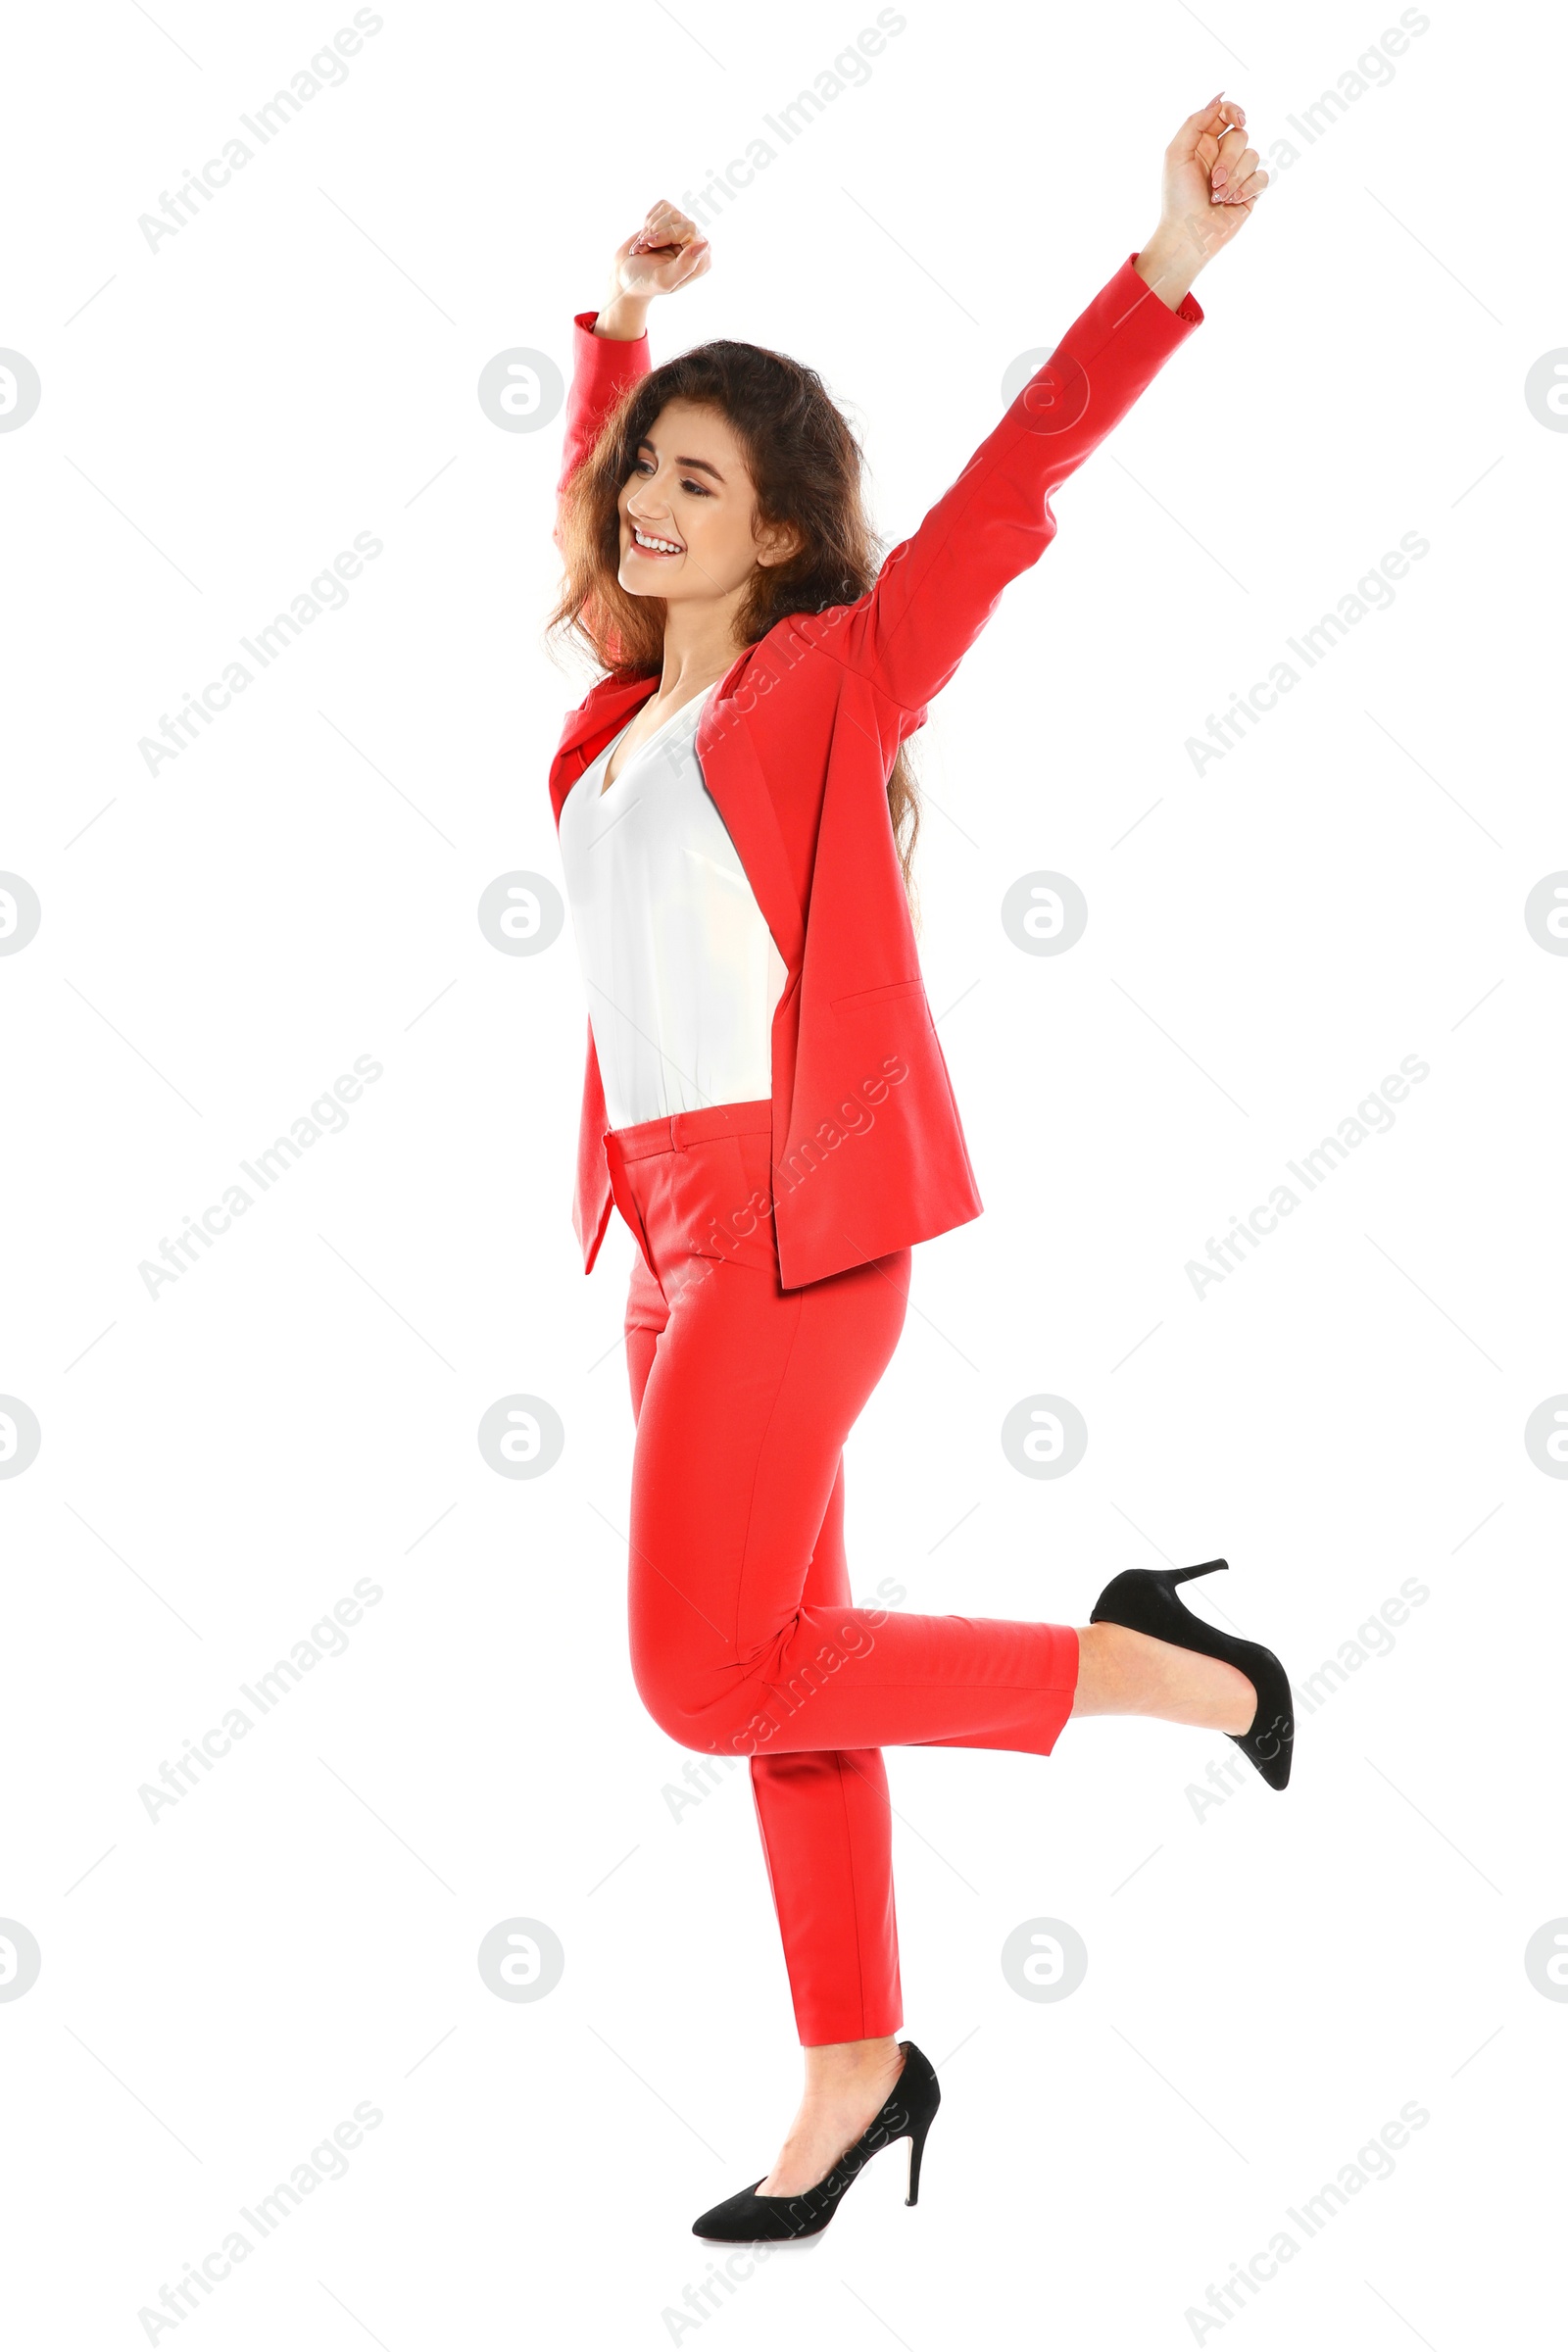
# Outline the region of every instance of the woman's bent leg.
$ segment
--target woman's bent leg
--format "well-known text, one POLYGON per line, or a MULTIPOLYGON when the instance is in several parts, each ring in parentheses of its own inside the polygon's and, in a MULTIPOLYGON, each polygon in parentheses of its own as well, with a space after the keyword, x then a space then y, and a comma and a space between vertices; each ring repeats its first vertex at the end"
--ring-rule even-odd
POLYGON ((1072 1708, 1079 1640, 1071 1626, 868 1610, 808 1596, 808 1573, 834 1488, 844 1441, 891 1356, 904 1321, 909 1266, 907 1250, 790 1292, 758 1266, 709 1260, 676 1292, 643 1400, 633 1480, 630 1594, 633 1673, 645 1704, 670 1735, 696 1750, 775 1757, 816 1750, 861 1750, 895 1744, 973 1745, 1050 1753, 1072 1708))

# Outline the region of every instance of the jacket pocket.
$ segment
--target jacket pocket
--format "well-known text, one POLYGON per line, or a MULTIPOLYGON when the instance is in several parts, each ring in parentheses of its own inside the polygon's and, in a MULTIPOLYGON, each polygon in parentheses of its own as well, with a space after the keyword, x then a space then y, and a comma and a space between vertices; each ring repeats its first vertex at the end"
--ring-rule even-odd
POLYGON ((924 981, 917 979, 896 982, 831 1000, 835 1013, 872 1007, 901 999, 914 998, 923 995, 924 981))
POLYGON ((874 1103, 884 1100, 887 1086, 900 1088, 912 1077, 911 1095, 927 1094, 941 1054, 922 979, 888 984, 833 1000, 832 1013, 839 1040, 836 1074, 844 1080, 847 1094, 874 1103))

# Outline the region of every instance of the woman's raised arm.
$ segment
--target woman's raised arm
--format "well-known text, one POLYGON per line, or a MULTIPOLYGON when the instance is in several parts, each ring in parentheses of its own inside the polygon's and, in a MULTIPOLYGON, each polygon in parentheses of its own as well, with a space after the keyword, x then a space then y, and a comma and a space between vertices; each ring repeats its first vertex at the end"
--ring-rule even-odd
POLYGON ((629 382, 651 370, 645 323, 649 305, 658 295, 670 293, 706 272, 711 263, 709 244, 688 217, 662 199, 652 207, 641 228, 622 242, 613 256, 608 299, 602 311, 576 315, 573 322, 574 358, 565 420, 562 470, 557 485, 558 502, 580 464, 592 449, 607 416, 629 382))
POLYGON ((1125 262, 1072 326, 912 536, 892 550, 867 596, 796 624, 801 635, 870 679, 895 702, 916 717, 951 675, 990 615, 1005 584, 1035 564, 1056 533, 1050 496, 1102 441, 1204 315, 1189 290, 1202 264, 1237 232, 1268 180, 1247 141, 1243 109, 1218 98, 1185 122, 1165 153, 1161 221, 1142 251, 1125 262))

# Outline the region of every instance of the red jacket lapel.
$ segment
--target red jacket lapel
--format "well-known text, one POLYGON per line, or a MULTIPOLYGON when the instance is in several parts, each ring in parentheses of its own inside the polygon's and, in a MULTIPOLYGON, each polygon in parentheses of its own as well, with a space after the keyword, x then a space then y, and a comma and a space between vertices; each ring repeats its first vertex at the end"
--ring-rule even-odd
POLYGON ((627 680, 603 679, 594 686, 582 704, 566 714, 550 774, 551 802, 558 828, 563 805, 568 791, 604 747, 657 688, 658 677, 637 677, 627 680))

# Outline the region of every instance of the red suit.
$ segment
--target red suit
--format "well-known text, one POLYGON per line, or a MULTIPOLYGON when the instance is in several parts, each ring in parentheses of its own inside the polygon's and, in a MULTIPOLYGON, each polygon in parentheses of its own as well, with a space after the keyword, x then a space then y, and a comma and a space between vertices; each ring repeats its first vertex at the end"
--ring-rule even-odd
MULTIPOLYGON (((1073 1703, 1078 1641, 1072 1627, 853 1608, 842 1548, 843 1443, 898 1343, 913 1245, 976 1216, 982 1207, 922 981, 885 797, 890 762, 991 612, 1004 584, 1034 563, 1055 533, 1050 494, 1096 447, 1204 314, 1189 294, 1175 314, 1140 278, 1128 259, 1070 329, 912 537, 892 551, 870 591, 854 604, 781 622, 720 680, 697 736, 697 757, 789 974, 773 1020, 771 1101, 715 1106, 609 1133, 590 1030, 577 1163, 575 1225, 590 1269, 614 1200, 639 1242, 625 1327, 637 1434, 631 1516, 630 1619, 633 1669, 643 1700, 670 1736, 703 1752, 748 1755, 802 2042, 810 2044, 891 2034, 902 2022, 883 1745, 911 1743, 1051 1751, 1073 1703)), ((580 315, 562 484, 591 448, 611 403, 649 364, 647 342, 600 339, 580 315)), ((550 780, 557 819, 566 793, 658 682, 602 681, 567 719, 550 780)))

